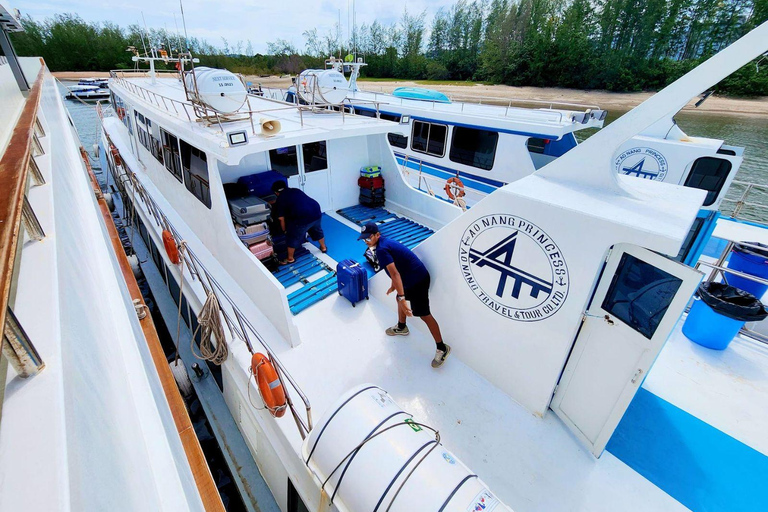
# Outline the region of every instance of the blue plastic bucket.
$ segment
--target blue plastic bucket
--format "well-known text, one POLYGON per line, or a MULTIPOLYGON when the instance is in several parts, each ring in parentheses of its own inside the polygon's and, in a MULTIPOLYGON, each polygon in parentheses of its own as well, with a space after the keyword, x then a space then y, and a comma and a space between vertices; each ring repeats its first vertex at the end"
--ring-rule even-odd
POLYGON ((718 350, 724 350, 738 333, 745 322, 732 319, 718 313, 696 296, 682 329, 683 334, 693 342, 708 348, 718 350))
MULTIPOLYGON (((732 252, 727 266, 731 269, 768 280, 768 259, 766 256, 755 254, 755 250, 747 247, 741 248, 737 245, 732 252)), ((731 274, 726 273, 726 279, 729 285, 745 291, 753 295, 759 299, 768 291, 768 285, 763 284, 753 281, 731 274)))

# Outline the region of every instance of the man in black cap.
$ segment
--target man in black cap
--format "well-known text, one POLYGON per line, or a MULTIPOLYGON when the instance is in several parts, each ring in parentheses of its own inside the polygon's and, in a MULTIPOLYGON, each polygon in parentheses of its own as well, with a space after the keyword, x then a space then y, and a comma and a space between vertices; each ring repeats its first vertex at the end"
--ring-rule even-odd
POLYGON ((307 234, 315 241, 319 241, 320 249, 323 253, 327 252, 323 231, 321 225, 322 212, 318 203, 306 194, 302 190, 288 187, 284 181, 275 181, 272 186, 272 191, 277 197, 272 209, 274 216, 279 219, 281 227, 286 234, 287 254, 287 259, 280 262, 280 264, 287 264, 294 263, 294 251, 304 243, 307 234))
POLYGON ((401 243, 383 237, 375 223, 368 223, 363 226, 359 239, 363 240, 374 254, 380 265, 391 279, 391 285, 386 294, 396 291, 396 296, 398 311, 398 324, 385 330, 388 336, 400 335, 405 336, 410 333, 406 323, 407 316, 416 316, 421 318, 427 325, 436 343, 436 353, 432 363, 432 368, 440 368, 451 351, 451 347, 443 342, 438 323, 431 314, 429 306, 429 297, 430 275, 423 263, 413 252, 401 243), (406 301, 410 302, 410 307, 406 301))

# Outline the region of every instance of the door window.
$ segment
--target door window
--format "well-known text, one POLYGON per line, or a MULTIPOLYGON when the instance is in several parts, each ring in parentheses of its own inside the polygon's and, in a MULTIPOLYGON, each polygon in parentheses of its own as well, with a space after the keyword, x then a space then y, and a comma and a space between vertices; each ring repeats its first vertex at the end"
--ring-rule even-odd
POLYGON ((628 253, 624 253, 619 263, 609 289, 601 306, 605 310, 647 338, 651 339, 664 316, 666 311, 682 283, 681 279, 651 265, 628 253))
POLYGON ((326 141, 319 141, 302 145, 302 149, 304 162, 304 171, 308 173, 329 168, 328 167, 327 162, 326 141))
POLYGON ((297 149, 295 145, 287 147, 270 150, 269 155, 272 169, 280 173, 287 178, 298 174, 298 166, 297 149))

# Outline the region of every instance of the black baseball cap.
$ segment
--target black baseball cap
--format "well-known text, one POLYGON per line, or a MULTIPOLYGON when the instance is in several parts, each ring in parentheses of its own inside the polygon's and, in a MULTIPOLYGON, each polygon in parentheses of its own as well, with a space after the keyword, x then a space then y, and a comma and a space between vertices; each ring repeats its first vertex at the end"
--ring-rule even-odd
POLYGON ((280 192, 286 188, 286 184, 283 180, 278 180, 273 183, 271 188, 273 193, 275 193, 280 192))
POLYGON ((358 238, 360 240, 366 239, 373 235, 379 232, 378 226, 373 222, 369 222, 364 225, 358 238))

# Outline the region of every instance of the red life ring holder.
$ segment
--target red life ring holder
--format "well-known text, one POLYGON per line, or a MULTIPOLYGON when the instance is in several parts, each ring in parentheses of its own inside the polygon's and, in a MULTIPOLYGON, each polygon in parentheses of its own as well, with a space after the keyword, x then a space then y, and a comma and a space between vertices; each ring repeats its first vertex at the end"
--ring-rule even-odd
POLYGON ((272 415, 277 418, 282 417, 285 413, 287 406, 287 402, 285 392, 276 370, 268 357, 260 353, 255 353, 252 357, 251 368, 257 382, 259 391, 267 408, 272 415))
POLYGON ((457 177, 452 177, 447 180, 445 185, 444 190, 447 196, 452 200, 456 198, 457 195, 460 198, 465 196, 464 185, 462 181, 457 177), (453 189, 457 190, 455 196, 453 190, 453 189))
POLYGON ((162 231, 162 237, 165 249, 170 261, 174 264, 179 264, 180 260, 178 249, 177 245, 172 233, 168 229, 162 231))

